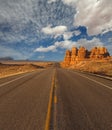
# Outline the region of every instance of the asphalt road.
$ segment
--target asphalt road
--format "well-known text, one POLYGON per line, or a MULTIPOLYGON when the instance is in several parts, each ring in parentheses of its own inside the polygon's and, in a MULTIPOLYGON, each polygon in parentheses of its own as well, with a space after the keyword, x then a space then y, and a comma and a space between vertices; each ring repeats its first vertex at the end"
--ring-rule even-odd
POLYGON ((85 74, 80 73, 62 69, 57 69, 57 79, 56 83, 57 89, 57 99, 58 97, 57 105, 56 118, 57 120, 56 125, 57 130, 112 130, 112 81, 85 74))
POLYGON ((15 76, 17 78, 11 77, 5 78, 1 80, 0 79, 1 84, 0 89, 0 130, 43 130, 45 126, 45 124, 47 109, 49 99, 49 95, 50 91, 51 83, 53 73, 53 69, 49 69, 39 72, 34 72, 30 74, 26 74, 15 76), (5 84, 7 85, 4 85, 3 81, 5 81, 5 84))
POLYGON ((50 118, 50 125, 52 130, 112 130, 112 81, 98 77, 90 75, 63 69, 56 67, 50 69, 15 76, 7 77, 9 78, 0 79, 0 130, 48 130, 45 128, 46 124, 46 116, 49 110, 51 111, 50 118), (50 109, 48 105, 50 97, 50 93, 52 98, 52 106, 50 109), (53 93, 51 93, 51 89, 53 86, 53 93), (53 82, 52 78, 53 76, 55 80, 53 82))

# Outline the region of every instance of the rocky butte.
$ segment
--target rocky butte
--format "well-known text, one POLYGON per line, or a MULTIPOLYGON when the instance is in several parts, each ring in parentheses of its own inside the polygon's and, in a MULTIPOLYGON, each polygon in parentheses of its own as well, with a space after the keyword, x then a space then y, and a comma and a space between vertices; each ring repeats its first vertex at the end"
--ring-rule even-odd
POLYGON ((71 47, 73 48, 70 50, 66 50, 66 51, 65 55, 64 60, 61 64, 62 67, 67 67, 75 65, 83 61, 97 61, 101 62, 103 61, 107 61, 111 58, 109 53, 107 49, 104 47, 95 47, 90 50, 90 51, 86 49, 87 48, 81 46, 79 49, 75 47, 71 47))

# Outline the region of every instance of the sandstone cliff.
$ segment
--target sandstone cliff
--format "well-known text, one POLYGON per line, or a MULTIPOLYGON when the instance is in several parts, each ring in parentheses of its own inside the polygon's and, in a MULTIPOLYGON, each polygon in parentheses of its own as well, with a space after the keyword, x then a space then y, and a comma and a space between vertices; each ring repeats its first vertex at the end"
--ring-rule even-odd
POLYGON ((108 51, 105 47, 96 47, 92 48, 89 52, 85 47, 80 47, 79 49, 75 47, 74 47, 70 50, 72 51, 68 50, 66 51, 65 55, 64 60, 61 64, 62 67, 67 67, 78 64, 79 62, 84 61, 96 61, 94 60, 101 61, 108 60, 110 57, 110 55, 108 51))

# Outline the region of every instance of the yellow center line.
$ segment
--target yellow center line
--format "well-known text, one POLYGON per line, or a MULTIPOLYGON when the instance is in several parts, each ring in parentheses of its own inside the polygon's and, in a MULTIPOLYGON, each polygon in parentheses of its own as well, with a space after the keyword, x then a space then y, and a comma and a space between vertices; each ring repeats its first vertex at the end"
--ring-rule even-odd
POLYGON ((51 112, 52 104, 53 96, 53 92, 55 81, 55 72, 52 79, 52 82, 51 87, 49 100, 47 113, 45 125, 45 129, 43 130, 49 130, 50 126, 51 112))
POLYGON ((56 105, 57 101, 57 96, 55 94, 54 98, 54 102, 56 105))

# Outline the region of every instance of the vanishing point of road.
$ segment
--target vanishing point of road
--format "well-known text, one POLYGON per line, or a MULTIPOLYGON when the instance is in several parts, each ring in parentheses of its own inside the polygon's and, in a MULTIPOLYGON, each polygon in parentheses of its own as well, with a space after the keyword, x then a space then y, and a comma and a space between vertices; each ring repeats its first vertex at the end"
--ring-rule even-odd
POLYGON ((0 130, 112 130, 112 80, 106 79, 85 73, 78 72, 64 69, 56 67, 52 67, 47 69, 39 71, 35 71, 30 73, 22 74, 5 78, 0 79, 0 130))

